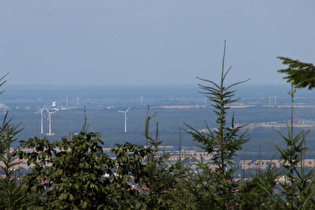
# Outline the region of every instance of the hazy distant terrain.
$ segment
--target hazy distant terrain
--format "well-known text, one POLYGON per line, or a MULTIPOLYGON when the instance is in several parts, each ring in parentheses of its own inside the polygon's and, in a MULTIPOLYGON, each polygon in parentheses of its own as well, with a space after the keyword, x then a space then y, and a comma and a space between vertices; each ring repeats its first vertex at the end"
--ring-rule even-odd
MULTIPOLYGON (((150 113, 158 112, 151 124, 151 133, 155 134, 155 123, 159 122, 159 136, 167 145, 178 146, 180 137, 179 133, 181 128, 187 129, 184 122, 199 130, 206 129, 204 121, 206 120, 210 128, 215 128, 215 118, 211 105, 199 91, 198 85, 151 86, 91 86, 87 87, 73 86, 5 86, 6 91, 0 97, 0 104, 3 104, 1 114, 9 107, 9 115, 15 124, 21 122, 24 129, 17 138, 24 140, 35 136, 45 137, 45 134, 40 134, 40 115, 39 111, 44 105, 49 110, 60 110, 52 115, 52 132, 56 134, 47 138, 51 140, 58 140, 62 137, 79 132, 84 121, 83 107, 86 106, 86 114, 90 131, 101 133, 106 147, 111 147, 115 143, 121 143, 127 141, 140 144, 146 143, 143 136, 147 105, 150 105, 150 113), (127 124, 128 132, 124 133, 124 114, 118 112, 126 110, 130 105, 131 107, 127 114, 128 119, 127 124), (56 106, 52 107, 52 102, 56 102, 56 106), (201 108, 190 108, 196 105, 201 108)), ((251 139, 240 153, 239 158, 257 156, 260 144, 264 155, 268 158, 276 151, 271 143, 281 145, 283 142, 276 129, 286 133, 286 125, 290 117, 290 99, 287 93, 289 86, 265 86, 243 85, 237 88, 236 96, 242 99, 229 110, 235 112, 235 123, 242 124, 249 124, 249 134, 251 139)), ((297 129, 315 129, 315 106, 315 96, 314 91, 298 90, 296 94, 295 107, 295 116, 297 129)), ((315 138, 312 130, 306 140, 309 147, 307 156, 314 158, 315 138)), ((182 146, 195 146, 191 137, 181 130, 182 146)), ((44 111, 44 133, 48 133, 48 113, 44 111)))

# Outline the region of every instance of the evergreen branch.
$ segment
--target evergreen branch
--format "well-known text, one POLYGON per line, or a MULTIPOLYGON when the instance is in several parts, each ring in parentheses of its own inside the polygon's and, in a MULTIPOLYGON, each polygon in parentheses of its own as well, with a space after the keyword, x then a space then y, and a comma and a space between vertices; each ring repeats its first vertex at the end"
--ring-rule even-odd
POLYGON ((288 69, 282 69, 277 71, 280 73, 285 73, 288 75, 282 78, 286 79, 288 83, 291 83, 296 88, 303 88, 308 87, 308 89, 311 89, 315 87, 315 66, 311 63, 305 63, 301 62, 298 60, 294 60, 290 58, 282 57, 279 56, 278 59, 282 60, 282 64, 287 65, 288 65, 288 69))

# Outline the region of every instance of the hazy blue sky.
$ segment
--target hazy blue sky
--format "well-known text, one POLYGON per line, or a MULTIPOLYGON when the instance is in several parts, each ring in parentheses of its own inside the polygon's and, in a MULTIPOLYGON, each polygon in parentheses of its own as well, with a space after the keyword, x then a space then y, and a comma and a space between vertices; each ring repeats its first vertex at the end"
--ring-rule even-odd
POLYGON ((282 75, 276 72, 283 66, 277 56, 291 57, 306 62, 315 63, 315 0, 170 0, 134 0, 130 1, 114 0, 53 0, 49 1, 35 0, 0 0, 0 75, 10 72, 7 78, 9 84, 103 85, 122 84, 198 84, 197 76, 217 81, 220 74, 224 40, 227 40, 226 66, 232 66, 229 82, 251 78, 249 84, 283 84, 282 75))

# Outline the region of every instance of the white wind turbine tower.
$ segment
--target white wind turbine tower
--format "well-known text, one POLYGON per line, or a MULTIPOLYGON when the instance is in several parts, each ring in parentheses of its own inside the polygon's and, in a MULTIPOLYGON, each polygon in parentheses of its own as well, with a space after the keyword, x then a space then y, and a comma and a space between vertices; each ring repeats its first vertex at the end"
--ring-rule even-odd
POLYGON ((127 113, 131 107, 130 107, 125 111, 118 111, 125 114, 125 132, 127 132, 127 113))
POLYGON ((44 132, 43 125, 43 112, 45 108, 45 104, 41 110, 41 134, 45 133, 44 132))
POLYGON ((52 112, 48 112, 50 111, 47 109, 46 109, 49 115, 48 114, 48 119, 46 120, 49 120, 49 133, 46 133, 46 135, 51 136, 55 134, 50 131, 52 130, 51 127, 52 129, 51 122, 51 117, 52 119, 51 115, 55 113, 56 113, 56 111, 52 112))
POLYGON ((45 109, 45 104, 42 109, 39 110, 39 112, 34 112, 37 113, 41 113, 41 134, 45 133, 44 132, 44 128, 42 127, 44 127, 43 123, 44 125, 43 120, 43 112, 45 109))

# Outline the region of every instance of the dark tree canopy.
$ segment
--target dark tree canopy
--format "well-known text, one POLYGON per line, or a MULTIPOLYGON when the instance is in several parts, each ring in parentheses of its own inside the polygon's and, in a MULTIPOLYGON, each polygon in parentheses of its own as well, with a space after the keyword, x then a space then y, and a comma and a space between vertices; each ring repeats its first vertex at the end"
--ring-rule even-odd
POLYGON ((288 65, 288 69, 284 69, 278 70, 278 72, 287 74, 288 75, 282 78, 286 79, 288 83, 290 83, 296 88, 303 88, 308 87, 308 89, 311 89, 315 87, 315 66, 311 63, 305 63, 301 62, 298 60, 294 60, 290 58, 282 57, 277 57, 284 62, 281 62, 286 65, 288 65))

